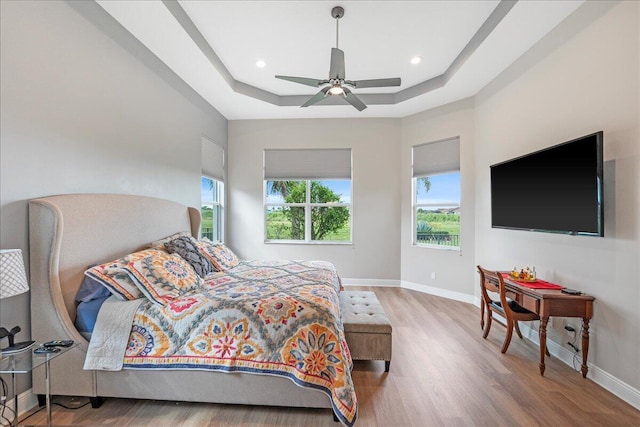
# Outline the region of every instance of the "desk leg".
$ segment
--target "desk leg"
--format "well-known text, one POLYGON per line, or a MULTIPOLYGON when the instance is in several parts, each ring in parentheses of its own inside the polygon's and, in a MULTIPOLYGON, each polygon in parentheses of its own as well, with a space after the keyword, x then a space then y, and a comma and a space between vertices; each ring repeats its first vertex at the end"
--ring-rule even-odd
POLYGON ((47 354, 47 360, 45 364, 45 386, 46 400, 47 422, 47 427, 51 427, 51 414, 50 391, 50 362, 47 354))
POLYGON ((544 375, 545 367, 546 342, 547 333, 546 333, 549 316, 540 318, 539 338, 540 344, 540 365, 539 363, 540 375, 542 376, 544 375))
POLYGON ((587 359, 589 347, 589 318, 583 318, 582 327, 582 349, 583 357, 581 370, 583 378, 586 378, 587 372, 588 372, 587 359))
POLYGON ((14 418, 13 422, 10 426, 18 426, 18 398, 17 394, 16 381, 15 372, 12 372, 12 384, 13 402, 14 418))

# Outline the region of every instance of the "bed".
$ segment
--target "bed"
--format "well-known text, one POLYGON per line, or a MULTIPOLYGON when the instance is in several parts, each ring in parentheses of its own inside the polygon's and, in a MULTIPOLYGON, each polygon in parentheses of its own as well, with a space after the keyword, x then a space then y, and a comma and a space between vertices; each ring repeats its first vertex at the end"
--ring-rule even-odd
MULTIPOLYGON (((74 326, 76 311, 75 298, 88 265, 108 261, 143 249, 151 242, 179 232, 186 232, 197 238, 200 224, 200 211, 171 201, 132 195, 74 194, 47 197, 31 200, 29 206, 32 338, 39 342, 55 339, 72 339, 80 345, 51 362, 51 393, 55 395, 88 396, 96 407, 102 398, 111 397, 314 408, 331 408, 336 419, 347 425, 354 424, 357 413, 357 405, 348 369, 345 369, 350 386, 336 394, 327 389, 325 382, 287 373, 256 368, 256 364, 225 366, 210 369, 185 366, 184 357, 149 365, 151 359, 129 354, 122 362, 123 370, 83 369, 90 344, 74 326)), ((246 261, 228 274, 218 273, 211 278, 210 293, 222 292, 223 288, 234 289, 229 277, 236 279, 243 275, 245 279, 275 267, 263 261, 246 261)), ((44 371, 39 369, 33 373, 33 391, 37 394, 44 394, 44 371)), ((313 266, 305 265, 291 268, 307 268, 313 266)))

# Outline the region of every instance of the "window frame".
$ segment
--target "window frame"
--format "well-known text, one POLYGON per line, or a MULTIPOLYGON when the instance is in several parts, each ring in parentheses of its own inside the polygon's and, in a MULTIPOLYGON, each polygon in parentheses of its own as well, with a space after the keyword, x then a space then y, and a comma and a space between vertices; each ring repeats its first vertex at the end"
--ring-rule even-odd
MULTIPOLYGON (((462 189, 462 177, 460 159, 460 135, 411 146, 411 162, 412 168, 411 179, 411 245, 415 247, 444 250, 461 251, 462 227, 461 208, 463 204, 462 189), (418 222, 418 210, 422 208, 445 207, 458 207, 459 231, 457 245, 453 246, 431 243, 419 243, 417 226, 418 222), (418 203, 418 180, 425 177, 432 177, 451 174, 458 173, 458 182, 459 198, 458 203, 443 203, 435 201, 422 203, 418 203)), ((442 239, 434 239, 437 241, 442 239)))
MULTIPOLYGON (((201 184, 203 178, 212 181, 215 186, 214 194, 217 196, 217 200, 212 200, 212 207, 214 211, 217 209, 218 214, 216 224, 212 223, 212 228, 213 232, 212 236, 217 234, 218 240, 210 239, 215 242, 224 242, 224 223, 225 225, 224 216, 224 182, 208 175, 202 174, 201 177, 201 184), (218 233, 215 233, 216 229, 218 233)), ((204 237, 202 223, 201 221, 199 233, 201 237, 204 237)), ((201 195, 201 217, 202 215, 202 194, 201 195)))
POLYGON ((274 179, 267 179, 263 180, 263 202, 264 230, 263 235, 264 243, 272 244, 284 244, 337 245, 353 245, 353 179, 348 179, 350 186, 350 203, 331 202, 327 203, 311 203, 311 185, 312 181, 348 181, 343 178, 338 179, 316 178, 314 179, 290 179, 291 181, 306 182, 305 197, 305 203, 271 203, 267 201, 267 192, 268 182, 278 180, 274 179), (328 240, 311 240, 312 214, 313 207, 347 207, 349 210, 349 221, 350 233, 348 241, 328 240), (281 239, 268 239, 268 207, 303 207, 305 210, 305 236, 304 240, 281 239))

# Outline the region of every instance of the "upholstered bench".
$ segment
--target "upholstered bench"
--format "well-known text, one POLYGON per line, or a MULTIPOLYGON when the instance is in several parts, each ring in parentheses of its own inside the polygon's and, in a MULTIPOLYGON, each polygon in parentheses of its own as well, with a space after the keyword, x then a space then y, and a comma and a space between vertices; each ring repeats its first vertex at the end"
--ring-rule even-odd
POLYGON ((366 291, 342 291, 340 295, 341 311, 346 340, 353 360, 385 360, 385 372, 389 372, 392 350, 392 327, 374 292, 366 291))

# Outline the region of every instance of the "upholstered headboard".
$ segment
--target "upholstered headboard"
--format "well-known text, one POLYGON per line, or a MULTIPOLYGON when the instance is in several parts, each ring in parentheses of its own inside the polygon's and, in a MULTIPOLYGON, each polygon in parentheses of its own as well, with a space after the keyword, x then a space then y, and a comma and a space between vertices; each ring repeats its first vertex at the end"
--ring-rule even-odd
POLYGON ((150 242, 180 231, 188 231, 197 238, 200 224, 200 214, 198 210, 170 201, 148 197, 128 195, 96 194, 71 194, 34 199, 29 202, 29 215, 32 333, 35 340, 66 336, 86 345, 85 341, 73 325, 76 313, 75 297, 82 281, 84 272, 90 264, 106 262, 143 248, 150 242))

